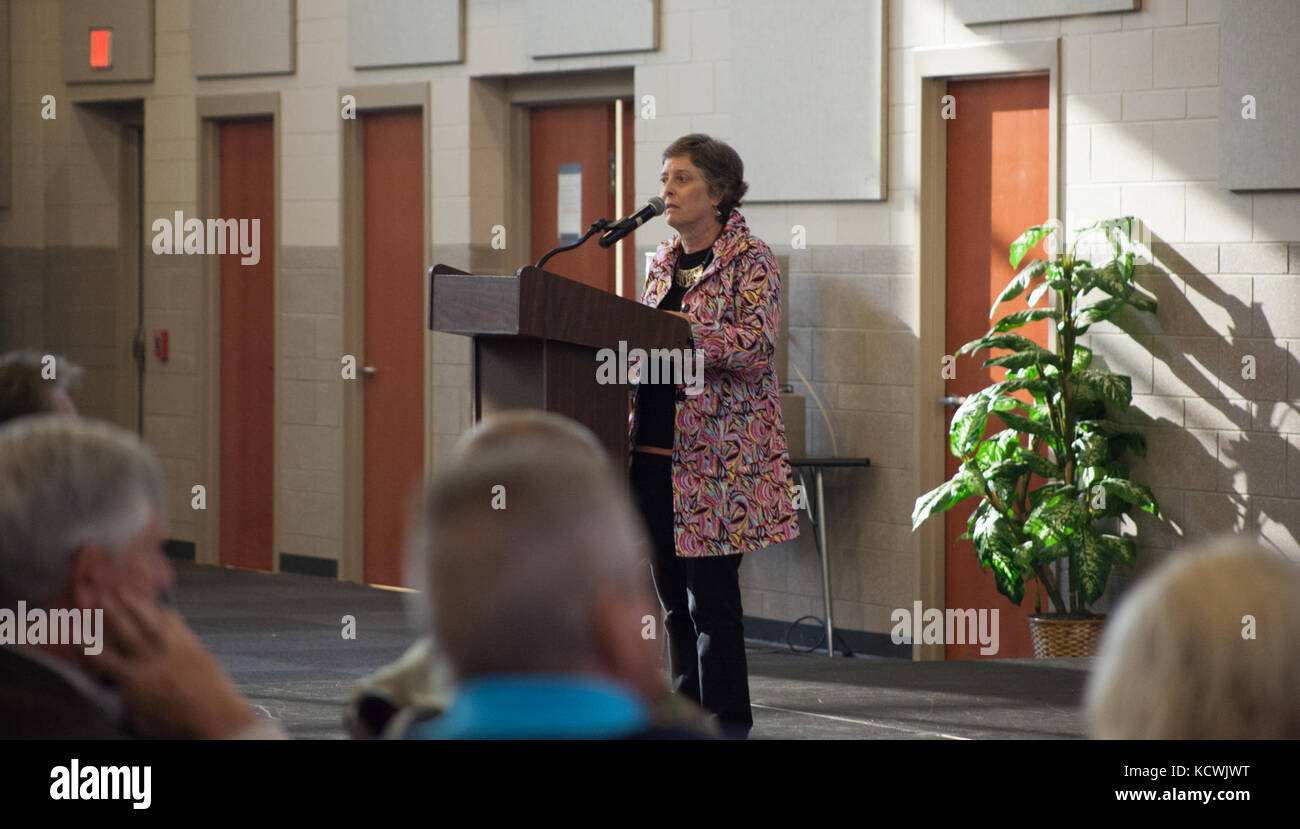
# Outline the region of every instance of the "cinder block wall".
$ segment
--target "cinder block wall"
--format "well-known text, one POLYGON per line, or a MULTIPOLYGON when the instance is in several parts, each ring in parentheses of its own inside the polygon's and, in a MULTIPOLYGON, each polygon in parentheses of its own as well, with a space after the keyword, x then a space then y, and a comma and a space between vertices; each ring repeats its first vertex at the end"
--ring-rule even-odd
MULTIPOLYGON (((1300 535, 1300 333, 1300 193, 1232 194, 1217 185, 1218 0, 1144 0, 1141 12, 966 27, 942 0, 890 0, 887 25, 888 196, 883 202, 754 204, 742 208, 753 230, 789 260, 790 358, 827 409, 838 453, 871 456, 869 472, 837 472, 827 478, 837 622, 844 627, 887 634, 890 611, 914 600, 918 552, 907 518, 918 488, 915 470, 916 228, 918 165, 913 64, 918 47, 1063 38, 1061 151, 1065 208, 1074 223, 1131 212, 1143 218, 1156 235, 1157 260, 1142 277, 1162 302, 1157 321, 1131 321, 1136 337, 1099 325, 1089 337, 1102 360, 1134 377, 1136 414, 1150 438, 1151 455, 1135 474, 1154 486, 1170 521, 1138 520, 1147 564, 1192 536, 1240 527, 1291 551, 1300 535), (1241 355, 1256 356, 1256 380, 1240 378, 1241 355), (805 228, 807 248, 791 248, 793 225, 805 228)), ((281 509, 279 551, 337 559, 341 553, 342 404, 335 378, 342 344, 340 238, 339 87, 431 82, 431 259, 468 267, 505 215, 500 124, 471 88, 480 76, 633 67, 635 96, 655 95, 657 118, 635 123, 637 200, 656 193, 661 149, 690 130, 730 137, 730 59, 719 35, 736 0, 664 0, 658 51, 533 61, 525 57, 523 4, 506 0, 468 0, 465 64, 356 72, 347 66, 347 12, 345 0, 299 2, 295 74, 198 81, 191 74, 188 0, 157 0, 155 81, 128 89, 145 98, 146 216, 195 215, 197 174, 196 95, 279 91, 281 98, 279 438, 281 509)), ((58 247, 91 251, 116 245, 116 229, 105 225, 104 167, 58 76, 58 12, 54 3, 13 0, 14 208, 0 212, 0 338, 5 348, 34 340, 68 342, 73 322, 49 310, 65 299, 30 271, 58 247), (37 129, 29 111, 46 91, 60 97, 60 121, 37 129)), ((147 257, 145 329, 172 328, 173 360, 147 365, 145 434, 163 455, 172 489, 174 535, 197 540, 201 521, 188 507, 189 484, 206 475, 192 440, 201 425, 197 322, 203 312, 197 262, 188 257, 147 257)), ((741 575, 746 614, 784 621, 821 610, 820 576, 809 526, 802 539, 747 557, 741 575)), ((469 424, 469 345, 462 337, 433 337, 433 455, 435 460, 469 424)), ((831 435, 809 394, 809 453, 831 454, 831 435)), ((636 235, 638 252, 652 249, 669 231, 653 222, 636 235)), ((828 108, 845 105, 848 89, 809 89, 828 108)), ((789 59, 820 54, 815 43, 791 43, 789 59)))

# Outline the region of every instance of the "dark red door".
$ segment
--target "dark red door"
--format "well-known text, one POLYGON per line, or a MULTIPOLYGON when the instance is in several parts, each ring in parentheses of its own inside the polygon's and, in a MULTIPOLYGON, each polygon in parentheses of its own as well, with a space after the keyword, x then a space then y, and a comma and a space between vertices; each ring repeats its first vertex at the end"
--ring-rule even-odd
POLYGON ((273 412, 274 388, 274 139, 271 119, 227 121, 219 125, 220 190, 220 218, 243 220, 259 219, 259 262, 244 265, 238 252, 221 256, 220 415, 220 562, 224 565, 270 571, 274 565, 272 528, 274 435, 273 412))
MULTIPOLYGON (((1047 76, 950 82, 948 92, 956 99, 957 117, 947 121, 946 354, 953 354, 963 344, 984 334, 991 327, 988 314, 993 302, 1015 273, 1008 262, 1010 244, 1025 228, 1049 220, 1049 89, 1047 76)), ((999 609, 999 651, 989 658, 1033 656, 1026 618, 1033 611, 1034 585, 1028 583, 1021 607, 997 592, 992 574, 981 572, 971 540, 952 541, 962 534, 976 503, 973 498, 946 513, 945 605, 950 609, 999 609)), ((1005 376, 1005 369, 981 367, 987 351, 956 358, 956 377, 946 381, 946 394, 966 396, 1005 376)), ((946 644, 947 659, 981 658, 979 644, 946 644)), ((1046 347, 1048 341, 1047 320, 1017 330, 1046 347)), ((1023 297, 1002 305, 998 314, 1027 307, 1023 297)), ((947 476, 955 474, 958 461, 948 455, 947 476)), ((1041 243, 1025 259, 1044 256, 1041 243)), ((990 417, 989 434, 1004 428, 990 417)))
MULTIPOLYGON (((615 103, 608 102, 533 108, 530 119, 531 221, 532 248, 529 262, 535 262, 550 249, 581 236, 594 221, 603 217, 614 221, 640 207, 634 204, 633 123, 631 102, 623 105, 623 205, 616 204, 612 168, 615 144, 615 103), (568 190, 577 181, 581 186, 568 190)), ((579 249, 558 254, 547 265, 547 269, 575 280, 613 292, 615 288, 614 249, 600 249, 595 236, 579 249)), ((635 255, 630 239, 623 244, 624 296, 635 293, 635 255)))
POLYGON ((364 158, 364 295, 365 417, 364 578, 369 584, 402 585, 402 540, 409 495, 422 482, 424 451, 424 292, 423 129, 420 109, 362 115, 364 158))

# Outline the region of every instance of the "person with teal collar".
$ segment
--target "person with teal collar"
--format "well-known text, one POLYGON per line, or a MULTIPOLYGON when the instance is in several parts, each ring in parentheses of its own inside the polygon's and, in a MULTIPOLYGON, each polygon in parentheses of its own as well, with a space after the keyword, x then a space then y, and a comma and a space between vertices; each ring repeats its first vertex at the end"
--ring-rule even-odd
POLYGON ((453 706, 437 719, 416 726, 409 737, 432 739, 614 739, 638 735, 649 729, 648 709, 632 688, 622 683, 604 678, 559 674, 481 676, 461 684, 453 706))
POLYGON ((557 415, 537 413, 539 422, 528 429, 537 438, 482 441, 471 457, 454 458, 426 493, 412 551, 425 562, 433 633, 456 679, 450 706, 435 717, 408 726, 401 736, 410 739, 604 739, 698 737, 700 732, 663 727, 652 707, 668 695, 653 628, 658 621, 643 566, 650 544, 624 484, 607 454, 585 427, 557 415))

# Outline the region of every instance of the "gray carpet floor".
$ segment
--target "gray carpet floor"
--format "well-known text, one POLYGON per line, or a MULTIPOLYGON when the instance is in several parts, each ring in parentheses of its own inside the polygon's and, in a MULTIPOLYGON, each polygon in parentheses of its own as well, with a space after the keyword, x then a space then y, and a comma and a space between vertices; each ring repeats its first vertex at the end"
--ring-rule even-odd
MULTIPOLYGON (((795 654, 783 646, 750 642, 748 653, 754 739, 1076 739, 1085 735, 1079 704, 1090 661, 1081 659, 918 662, 878 658, 828 659, 825 654, 795 654)), ((294 738, 345 739, 340 713, 355 681, 397 658, 418 635, 408 612, 411 594, 344 583, 325 578, 287 574, 271 575, 177 562, 176 604, 205 645, 213 651, 260 714, 278 721, 294 738), (343 616, 355 617, 356 639, 342 638, 343 616)))

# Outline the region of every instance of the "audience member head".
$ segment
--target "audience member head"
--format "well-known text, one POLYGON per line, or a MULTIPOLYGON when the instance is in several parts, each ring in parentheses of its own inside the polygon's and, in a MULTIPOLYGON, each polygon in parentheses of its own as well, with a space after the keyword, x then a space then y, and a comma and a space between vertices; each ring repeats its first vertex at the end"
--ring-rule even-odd
POLYGON ((654 642, 642 639, 642 617, 650 603, 641 564, 649 545, 622 480, 598 442, 587 430, 566 418, 539 412, 518 412, 487 418, 462 441, 449 467, 432 485, 424 501, 425 547, 428 551, 430 599, 435 634, 461 679, 488 675, 534 673, 597 675, 620 680, 650 701, 663 694, 654 642))
POLYGON ((84 370, 58 355, 44 355, 32 348, 0 355, 0 423, 28 414, 47 413, 77 414, 76 408, 68 391, 81 377, 84 370), (52 361, 45 360, 47 356, 53 357, 52 361))
POLYGON ((460 437, 453 450, 453 459, 469 463, 488 452, 514 453, 531 451, 544 446, 588 458, 597 463, 608 462, 607 452, 590 430, 570 418, 546 411, 521 409, 502 411, 480 421, 460 437))
MULTIPOLYGON (((134 434, 105 422, 49 414, 17 419, 0 430, 0 607, 15 609, 19 601, 49 609, 102 607, 101 597, 108 591, 126 586, 156 594, 170 588, 174 573, 161 550, 165 519, 162 476, 157 458, 134 434)), ((49 648, 65 658, 79 660, 80 648, 49 648)))
POLYGON ((1219 739, 1300 738, 1300 585, 1300 564, 1242 539, 1224 539, 1169 558, 1125 596, 1106 629, 1084 698, 1092 735, 1104 739, 1219 739))
MULTIPOLYGON (((535 453, 541 446, 591 459, 595 464, 608 460, 606 451, 589 429, 569 418, 541 410, 520 409, 497 412, 479 421, 457 439, 444 464, 474 464, 479 458, 492 454, 508 456, 535 453)), ((405 583, 413 587, 427 587, 430 543, 426 492, 415 492, 408 510, 409 522, 406 530, 405 583)), ((431 623, 427 598, 416 596, 407 604, 413 627, 427 629, 431 623)))

